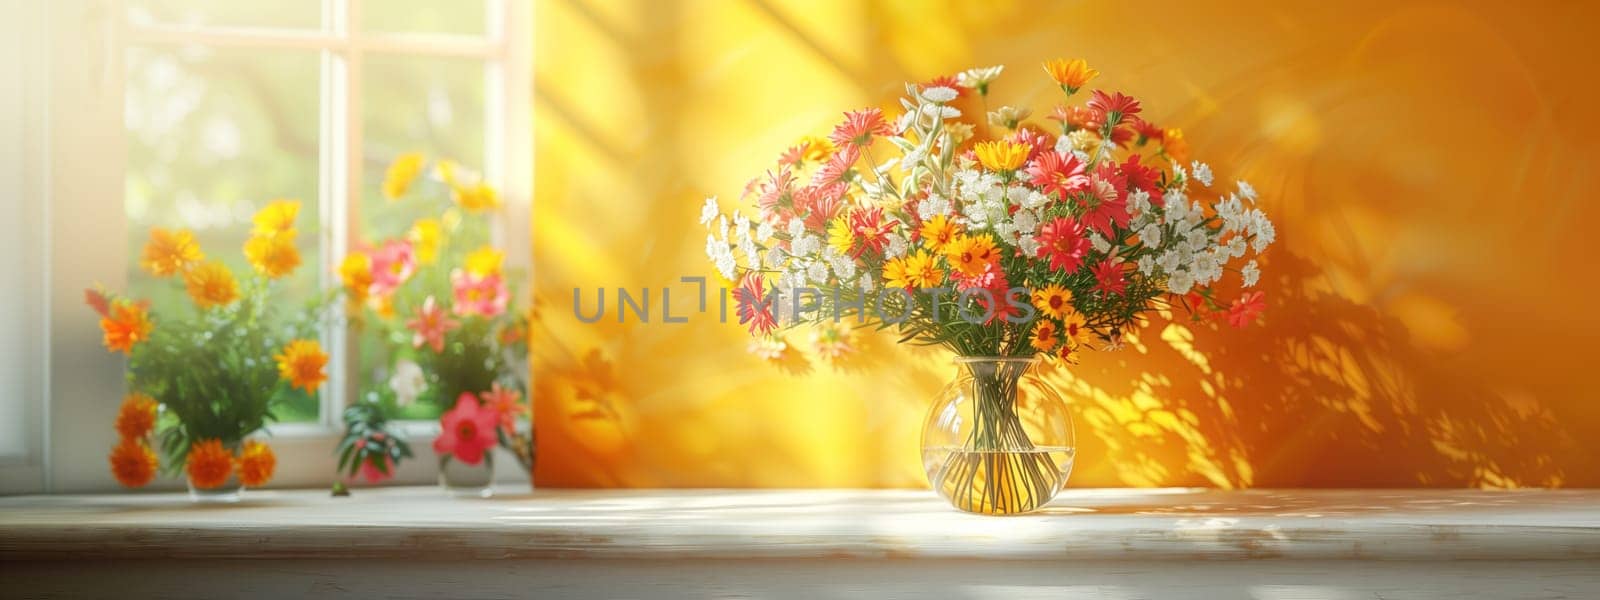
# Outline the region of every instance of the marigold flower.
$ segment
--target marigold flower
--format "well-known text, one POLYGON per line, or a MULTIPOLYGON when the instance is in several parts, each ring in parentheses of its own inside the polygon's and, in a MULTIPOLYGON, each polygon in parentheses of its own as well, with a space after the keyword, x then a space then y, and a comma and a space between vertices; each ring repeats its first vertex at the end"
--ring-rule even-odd
POLYGON ((239 297, 238 286, 231 271, 219 261, 214 260, 192 268, 183 275, 187 293, 195 304, 203 309, 229 305, 239 297))
POLYGON ((373 280, 371 257, 364 253, 356 252, 347 255, 341 263, 339 270, 339 274, 346 291, 354 301, 360 302, 366 299, 373 280))
POLYGON ((1100 73, 1096 70, 1089 67, 1084 59, 1058 59, 1047 60, 1043 65, 1044 70, 1070 95, 1074 93, 1100 73))
POLYGON ((1033 348, 1041 352, 1049 352, 1054 349, 1058 341, 1058 328, 1054 321, 1046 319, 1036 322, 1030 337, 1030 343, 1033 348))
POLYGON ((1057 284, 1050 284, 1033 292, 1031 299, 1034 306, 1045 315, 1058 319, 1065 317, 1068 312, 1074 310, 1072 303, 1073 296, 1071 291, 1057 284))
POLYGON ((382 192, 385 198, 390 201, 394 201, 404 196, 419 175, 424 170, 426 159, 422 153, 415 152, 401 154, 391 163, 386 170, 384 179, 382 183, 382 192))
POLYGON ((237 466, 241 483, 246 486, 255 487, 263 485, 271 479, 275 471, 276 461, 274 452, 267 444, 254 440, 250 440, 245 442, 237 460, 237 466))
POLYGON ((981 276, 993 266, 998 266, 1000 254, 992 238, 986 234, 973 236, 969 235, 959 235, 946 246, 944 254, 952 269, 968 277, 981 276))
POLYGON ((99 324, 103 332, 103 343, 109 350, 130 353, 135 345, 148 339, 154 327, 143 304, 125 301, 113 301, 109 316, 100 319, 99 324))
POLYGON ((285 235, 291 237, 295 234, 295 224, 301 205, 298 201, 286 199, 279 199, 271 202, 256 213, 253 217, 253 234, 260 236, 285 235))
POLYGON ((291 234, 281 233, 269 235, 255 235, 248 239, 244 247, 244 253, 248 261, 257 272, 274 279, 283 277, 293 272, 302 261, 291 234))
POLYGON ((443 230, 439 220, 430 218, 425 218, 416 220, 406 234, 407 239, 410 243, 417 262, 424 265, 429 265, 436 262, 443 239, 443 230))
POLYGON ((468 272, 477 276, 484 276, 500 274, 505 254, 491 246, 485 245, 467 255, 464 261, 465 267, 468 272))
POLYGON ((158 458, 153 450, 141 440, 137 438, 123 437, 111 451, 108 457, 111 472, 120 484, 129 488, 141 487, 153 480, 159 466, 158 458))
POLYGON ((923 289, 929 289, 937 287, 945 280, 945 272, 939 268, 936 257, 925 250, 919 250, 907 257, 906 272, 913 287, 923 289))
POLYGON ((942 253, 947 245, 963 232, 960 225, 945 215, 939 214, 924 222, 919 230, 919 234, 927 247, 937 253, 942 253))
POLYGON ((158 403, 148 395, 137 392, 133 392, 126 395, 115 420, 115 428, 123 439, 142 439, 153 430, 156 422, 158 410, 158 403))
POLYGON ((190 230, 168 230, 160 228, 151 228, 149 239, 144 247, 140 265, 144 270, 158 277, 163 277, 182 272, 204 259, 204 255, 190 230))
POLYGON ((986 169, 996 172, 1006 172, 1015 171, 1025 163, 1031 148, 1026 144, 1017 143, 1009 140, 993 140, 974 144, 974 151, 979 161, 986 169))
POLYGON ((853 145, 862 146, 870 144, 873 136, 885 136, 893 134, 893 129, 885 119, 881 109, 874 108, 845 112, 845 121, 836 127, 828 138, 837 146, 853 145))
POLYGON ((328 360, 328 355, 324 353, 317 340, 293 340, 285 346, 281 352, 274 357, 279 370, 280 378, 290 383, 292 387, 302 388, 309 393, 313 391, 328 378, 323 370, 328 360))
POLYGON ((222 444, 220 440, 214 438, 196 441, 191 447, 187 456, 185 468, 190 482, 196 489, 210 489, 219 487, 225 484, 233 471, 234 457, 222 444))
POLYGON ((456 185, 452 189, 452 199, 457 205, 470 212, 483 212, 496 209, 500 205, 498 193, 493 187, 485 183, 480 182, 476 183, 456 185))

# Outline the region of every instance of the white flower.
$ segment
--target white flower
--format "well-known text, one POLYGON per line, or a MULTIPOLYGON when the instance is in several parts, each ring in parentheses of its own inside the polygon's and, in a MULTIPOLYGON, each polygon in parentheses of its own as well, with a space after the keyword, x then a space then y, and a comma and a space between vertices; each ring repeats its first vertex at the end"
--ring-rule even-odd
POLYGON ((1007 201, 1011 204, 1016 205, 1021 205, 1026 202, 1030 194, 1031 190, 1022 186, 1008 188, 1006 194, 1007 201))
POLYGON ((1031 114, 1031 109, 1024 107, 1002 106, 988 113, 988 122, 991 126, 1001 128, 1013 129, 1031 114))
POLYGON ((824 285, 828 283, 830 273, 828 268, 824 261, 817 260, 811 263, 807 268, 806 274, 809 281, 819 285, 824 285))
POLYGON ((1149 277, 1153 275, 1156 266, 1154 261, 1151 256, 1146 255, 1139 258, 1137 262, 1139 272, 1144 276, 1149 277))
POLYGON ((801 237, 805 231, 805 223, 800 219, 791 219, 788 224, 787 231, 788 235, 791 240, 795 240, 801 237))
POLYGON ((905 236, 893 233, 888 236, 888 242, 885 251, 886 256, 892 258, 903 256, 908 249, 909 243, 905 236))
POLYGON ((863 293, 870 293, 874 290, 875 286, 874 280, 872 274, 869 272, 865 272, 860 279, 859 286, 863 293))
POLYGON ((1226 248, 1229 258, 1234 258, 1241 257, 1247 252, 1247 244, 1243 237, 1235 236, 1229 240, 1226 248))
POLYGON ((1193 272, 1197 283, 1205 284, 1210 283, 1220 278, 1221 272, 1221 264, 1215 255, 1209 252, 1201 252, 1196 254, 1189 270, 1193 272))
POLYGON ((784 266, 788 259, 784 252, 776 250, 766 253, 766 265, 768 269, 776 270, 784 266))
POLYGON ((1038 220, 1034 213, 1030 210, 1025 209, 1018 211, 1012 215, 1012 220, 1016 233, 1020 235, 1033 234, 1038 226, 1038 220))
POLYGON ((918 211, 919 215, 922 219, 927 220, 939 215, 949 215, 954 211, 951 202, 947 198, 931 193, 928 197, 920 201, 918 205, 918 211))
POLYGON ((978 90, 980 94, 986 94, 988 84, 998 77, 1004 69, 1004 65, 994 65, 996 66, 969 69, 957 75, 957 81, 959 85, 978 90))
POLYGON ((769 222, 764 220, 756 227, 755 239, 761 242, 765 242, 771 239, 775 232, 774 226, 769 222))
POLYGON ((1164 272, 1170 273, 1176 270, 1179 265, 1187 262, 1186 257, 1181 255, 1177 249, 1169 249, 1161 254, 1155 261, 1156 265, 1164 272))
POLYGON ((1260 276, 1260 272, 1256 261, 1252 260, 1247 263, 1241 270, 1244 287, 1254 287, 1258 281, 1260 276))
POLYGON ((1071 132, 1068 136, 1073 152, 1087 152, 1098 147, 1099 138, 1093 133, 1085 129, 1081 129, 1071 132))
POLYGON ((396 363, 393 373, 388 381, 388 385, 395 395, 396 404, 400 406, 408 406, 426 389, 427 385, 424 373, 419 365, 412 361, 402 359, 396 363))
POLYGON ((960 96, 957 90, 944 86, 933 86, 925 89, 921 91, 921 97, 928 101, 941 104, 949 102, 960 96))
POLYGON ((1162 239, 1162 229, 1159 224, 1152 223, 1147 225, 1138 232, 1141 242, 1145 247, 1153 250, 1160 247, 1162 239))
POLYGON ((1173 189, 1165 192, 1163 196, 1163 210, 1166 223, 1174 223, 1182 220, 1186 217, 1189 204, 1185 195, 1181 190, 1173 189))
POLYGON ((1187 230, 1184 234, 1184 243, 1191 252, 1199 252, 1205 249, 1209 244, 1209 237, 1205 229, 1197 227, 1192 229, 1187 230))
POLYGON ((1127 201, 1127 206, 1130 216, 1136 219, 1141 217, 1151 208, 1150 201, 1150 196, 1148 192, 1142 189, 1136 189, 1128 194, 1127 201))
POLYGON ((1182 295, 1188 293, 1194 284, 1194 278, 1190 273, 1183 271, 1176 271, 1170 273, 1168 280, 1168 288, 1171 293, 1182 295))
POLYGON ((720 241, 708 233, 706 251, 708 257, 722 275, 729 280, 734 279, 736 263, 731 247, 724 241, 720 241))
POLYGON ((1061 135, 1056 138, 1054 149, 1058 154, 1064 155, 1073 152, 1073 139, 1066 135, 1061 135))
POLYGON ((707 225, 719 215, 719 209, 716 196, 712 196, 705 199, 700 216, 699 223, 703 225, 707 225))
POLYGON ((1030 190, 1026 197, 1022 203, 1023 207, 1030 210, 1035 210, 1045 206, 1050 202, 1050 198, 1046 195, 1036 190, 1030 190))
POLYGON ((804 233, 796 240, 791 244, 791 252, 796 256, 812 256, 819 252, 823 246, 821 239, 817 236, 808 233, 804 233))
POLYGON ((1237 183, 1239 196, 1253 203, 1257 198, 1257 192, 1247 181, 1240 180, 1235 183, 1237 183))
POLYGON ((1111 246, 1109 242, 1097 233, 1091 232, 1089 235, 1089 239, 1092 247, 1098 252, 1105 253, 1109 252, 1111 246))
POLYGON ((1037 255, 1040 245, 1036 240, 1033 234, 1023 234, 1018 236, 1017 246, 1022 253, 1026 256, 1032 257, 1037 255))
POLYGON ((1262 211, 1253 208, 1251 212, 1252 229, 1255 237, 1252 241, 1252 248, 1259 254, 1275 241, 1275 227, 1262 211))
POLYGON ((726 215, 720 215, 718 218, 718 230, 720 233, 720 238, 725 242, 729 240, 730 227, 726 215))
POLYGON ((1206 187, 1210 187, 1213 182, 1213 176, 1210 167, 1206 164, 1199 161, 1193 161, 1191 164, 1194 178, 1206 187))

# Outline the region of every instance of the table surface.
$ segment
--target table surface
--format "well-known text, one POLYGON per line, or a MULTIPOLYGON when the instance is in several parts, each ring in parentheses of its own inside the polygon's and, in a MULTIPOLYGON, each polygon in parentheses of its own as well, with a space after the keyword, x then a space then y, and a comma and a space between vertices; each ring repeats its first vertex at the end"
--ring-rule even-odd
POLYGON ((999 560, 1390 559, 1600 560, 1600 490, 1528 491, 1409 490, 1261 490, 1133 489, 1067 490, 1039 514, 989 518, 957 512, 927 490, 504 490, 491 499, 457 499, 433 488, 357 489, 353 497, 333 498, 325 491, 250 491, 243 502, 231 505, 194 505, 182 493, 0 497, 0 559, 157 558, 606 558, 635 559, 962 558, 999 560))

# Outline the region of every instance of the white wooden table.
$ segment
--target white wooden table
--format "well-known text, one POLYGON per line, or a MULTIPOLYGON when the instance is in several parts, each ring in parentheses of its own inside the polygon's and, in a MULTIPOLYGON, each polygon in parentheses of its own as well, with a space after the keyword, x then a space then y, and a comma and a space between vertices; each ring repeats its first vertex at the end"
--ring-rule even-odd
POLYGON ((238 506, 197 506, 174 494, 0 497, 0 596, 45 594, 183 597, 367 595, 480 597, 765 598, 1144 598, 1600 598, 1600 491, 1328 491, 1068 490, 1039 515, 985 518, 952 511, 928 491, 547 491, 502 493, 489 500, 447 498, 432 488, 357 489, 352 498, 332 498, 324 491, 254 491, 238 506))

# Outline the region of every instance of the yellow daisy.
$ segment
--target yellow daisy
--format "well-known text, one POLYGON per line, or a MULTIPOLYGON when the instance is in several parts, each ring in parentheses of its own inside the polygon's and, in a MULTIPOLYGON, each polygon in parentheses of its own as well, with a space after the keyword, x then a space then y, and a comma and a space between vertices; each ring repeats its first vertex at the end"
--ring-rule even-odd
POLYGON ((235 301, 239 296, 237 283, 231 271, 219 261, 214 260, 202 264, 187 271, 184 275, 186 290, 193 302, 202 309, 225 306, 235 301))
POLYGON ((1029 153, 1028 145, 1013 142, 1009 140, 995 140, 976 143, 973 148, 980 162, 986 169, 996 172, 1006 172, 1015 171, 1023 165, 1029 153))
POLYGON ((848 222, 847 214, 842 213, 830 221, 828 228, 828 245, 842 255, 848 255, 855 243, 855 234, 848 222))
POLYGON ((453 187, 452 197, 455 203, 470 212, 480 212, 489 211, 499 207, 499 199, 497 191, 490 185, 482 182, 478 183, 457 185, 453 187))
POLYGON ((282 351, 274 357, 279 369, 280 378, 289 382, 291 386, 301 388, 308 392, 313 392, 327 377, 323 370, 329 357, 324 353, 316 340, 294 340, 284 347, 282 351))
POLYGON ((1069 94, 1073 94, 1085 84, 1098 75, 1098 71, 1089 67, 1083 59, 1058 59, 1046 61, 1043 65, 1045 71, 1069 94))
POLYGON ((488 245, 484 245, 466 256, 465 261, 465 268, 471 274, 482 277, 500 273, 504 259, 504 253, 488 245))
POLYGON ((436 262, 443 238, 443 229, 439 220, 431 218, 423 218, 414 222, 407 234, 407 238, 411 241, 415 258, 419 264, 428 265, 436 262))
POLYGON ((924 244, 936 253, 942 252, 951 241, 962 232, 961 226, 944 215, 938 215, 924 222, 919 232, 924 244))
POLYGON ((256 235, 247 240, 244 249, 245 256, 255 270, 270 278, 279 278, 289 274, 300 264, 301 258, 295 245, 292 236, 280 234, 278 235, 256 235))
POLYGON ((386 199, 393 201, 404 196, 424 168, 427 159, 422 153, 416 152, 401 154, 387 168, 382 185, 382 192, 386 199))
POLYGON ((295 224, 301 205, 297 200, 280 199, 271 202, 256 213, 253 218, 254 227, 251 233, 260 236, 285 235, 291 237, 295 234, 295 224))
POLYGON ((1071 291, 1059 285, 1052 284, 1043 288, 1035 290, 1032 295, 1032 302, 1035 307, 1047 316, 1058 319, 1065 317, 1068 312, 1074 310, 1072 303, 1073 296, 1071 291))
POLYGON ((171 231, 159 228, 152 228, 148 242, 144 247, 140 266, 153 275, 163 277, 182 272, 203 260, 205 256, 189 230, 177 230, 171 231))
POLYGON ((992 239, 985 234, 980 236, 959 235, 944 248, 944 256, 952 269, 968 276, 979 276, 992 265, 997 264, 1000 257, 999 252, 992 239))

